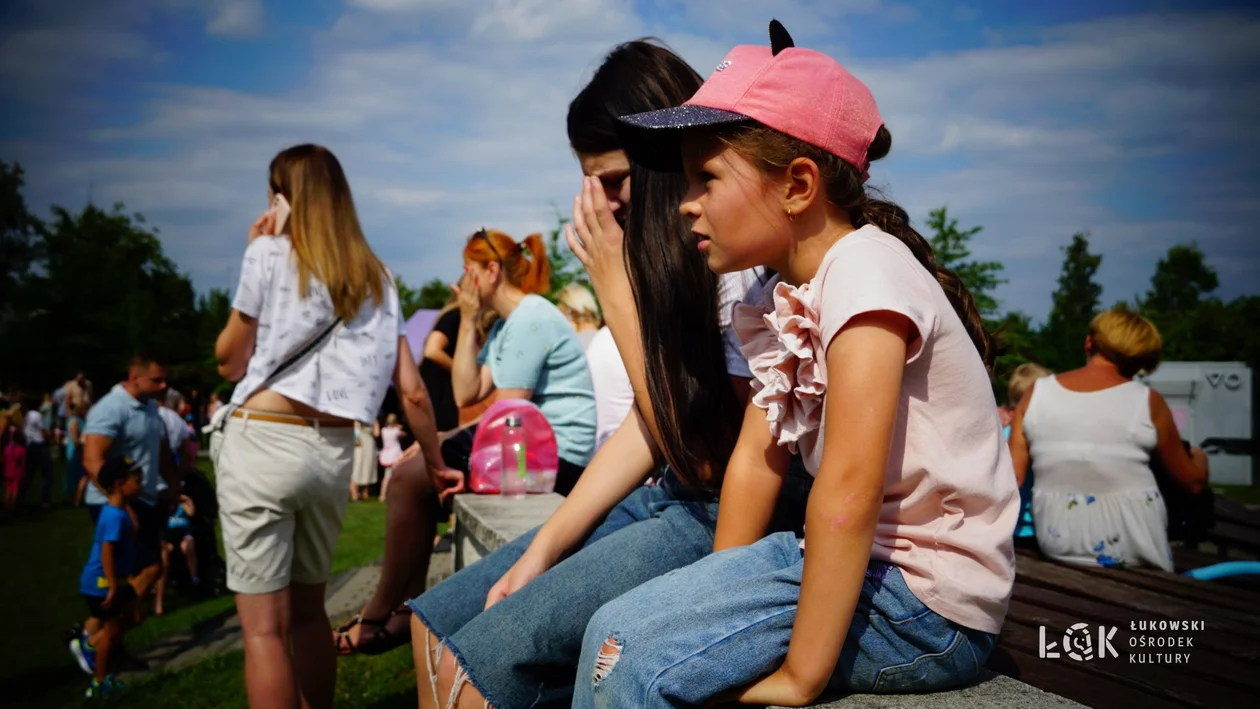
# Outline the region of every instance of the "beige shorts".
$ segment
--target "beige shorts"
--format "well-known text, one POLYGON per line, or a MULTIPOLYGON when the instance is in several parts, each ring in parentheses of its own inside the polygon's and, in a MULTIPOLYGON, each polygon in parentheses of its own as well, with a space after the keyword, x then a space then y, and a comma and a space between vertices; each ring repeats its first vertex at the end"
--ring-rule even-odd
POLYGON ((261 594, 281 590, 292 583, 317 584, 327 581, 334 547, 340 532, 347 503, 354 448, 353 429, 305 426, 237 418, 228 419, 215 474, 229 589, 236 593, 261 594))

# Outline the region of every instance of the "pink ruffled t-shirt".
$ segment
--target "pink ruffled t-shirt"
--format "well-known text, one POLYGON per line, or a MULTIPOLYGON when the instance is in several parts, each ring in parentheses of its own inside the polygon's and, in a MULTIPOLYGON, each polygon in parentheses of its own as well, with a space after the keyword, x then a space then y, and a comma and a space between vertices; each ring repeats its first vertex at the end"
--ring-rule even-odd
POLYGON ((909 318, 918 333, 908 352, 884 491, 871 557, 898 566, 913 594, 933 611, 965 627, 996 634, 1001 631, 1015 575, 1012 535, 1019 509, 1019 495, 988 374, 964 326, 937 282, 898 239, 869 224, 842 238, 826 254, 813 280, 796 288, 773 278, 765 287, 759 303, 736 305, 733 322, 752 370, 753 402, 766 411, 773 434, 781 445, 801 454, 808 472, 816 476, 822 462, 827 346, 848 321, 861 313, 892 311, 909 318))

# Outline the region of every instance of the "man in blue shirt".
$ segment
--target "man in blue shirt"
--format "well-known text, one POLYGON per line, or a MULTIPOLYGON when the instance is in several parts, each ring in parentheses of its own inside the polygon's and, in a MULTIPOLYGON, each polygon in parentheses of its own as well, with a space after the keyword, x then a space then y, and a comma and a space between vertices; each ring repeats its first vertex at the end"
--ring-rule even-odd
POLYGON ((166 439, 166 430, 158 411, 157 401, 166 391, 166 367, 151 355, 136 355, 131 361, 127 380, 117 385, 89 410, 85 425, 84 470, 93 484, 87 486, 85 500, 95 524, 107 499, 96 478, 106 460, 126 456, 142 468, 142 490, 131 506, 137 521, 136 591, 143 598, 160 573, 161 534, 165 526, 167 504, 160 504, 159 493, 162 481, 166 483, 165 496, 175 495, 181 489, 179 474, 166 439))

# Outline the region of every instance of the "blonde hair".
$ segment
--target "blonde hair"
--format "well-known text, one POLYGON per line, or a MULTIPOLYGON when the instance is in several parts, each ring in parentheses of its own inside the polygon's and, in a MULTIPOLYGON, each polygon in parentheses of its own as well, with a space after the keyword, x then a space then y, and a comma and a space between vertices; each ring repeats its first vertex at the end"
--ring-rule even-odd
POLYGON ((309 293, 309 281, 313 277, 327 288, 337 316, 347 321, 354 318, 369 297, 377 307, 384 302, 388 272, 369 246, 362 232, 344 171, 335 156, 323 146, 304 144, 284 150, 273 159, 270 166, 270 184, 272 191, 285 197, 291 206, 288 229, 298 272, 300 295, 304 299, 309 293))
POLYGON ((1128 310, 1118 308, 1102 312, 1093 319, 1089 327, 1090 353, 1100 355, 1115 365, 1123 376, 1132 377, 1142 372, 1149 373, 1155 370, 1160 361, 1162 341, 1158 330, 1152 322, 1138 314, 1128 310))
POLYGON ((439 311, 438 316, 439 318, 449 312, 458 309, 458 297, 453 290, 452 290, 445 303, 439 311))
POLYGON ((1009 405, 1014 406, 1018 405, 1037 379, 1046 377, 1052 374, 1050 370, 1038 364, 1032 363, 1022 363, 1010 375, 1008 387, 1008 399, 1009 405))
POLYGON ((597 328, 602 327, 602 319, 599 308, 594 296, 588 288, 578 283, 573 283, 561 290, 558 296, 558 307, 570 320, 591 323, 597 328))

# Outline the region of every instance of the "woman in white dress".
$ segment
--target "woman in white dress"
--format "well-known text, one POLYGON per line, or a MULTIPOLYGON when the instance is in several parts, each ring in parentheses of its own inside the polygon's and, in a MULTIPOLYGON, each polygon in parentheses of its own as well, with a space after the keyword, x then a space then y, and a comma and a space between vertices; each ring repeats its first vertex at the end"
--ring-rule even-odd
POLYGON ((358 500, 366 500, 369 496, 369 488, 378 482, 378 465, 375 437, 377 430, 377 425, 374 421, 372 425, 355 421, 355 446, 352 478, 351 483, 351 499, 358 500))
POLYGON ((1134 313, 1116 309, 1094 317, 1085 341, 1085 367, 1038 380, 1018 405, 1009 441, 1018 482, 1022 483, 1030 462, 1034 466, 1033 509, 1038 544, 1046 557, 1062 562, 1112 567, 1149 566, 1172 571, 1172 553, 1167 536, 1167 510, 1149 463, 1157 457, 1178 484, 1195 494, 1207 484, 1207 471, 1193 464, 1183 446, 1170 409, 1161 395, 1133 378, 1140 372, 1152 372, 1160 361, 1161 338, 1153 323, 1134 313))

